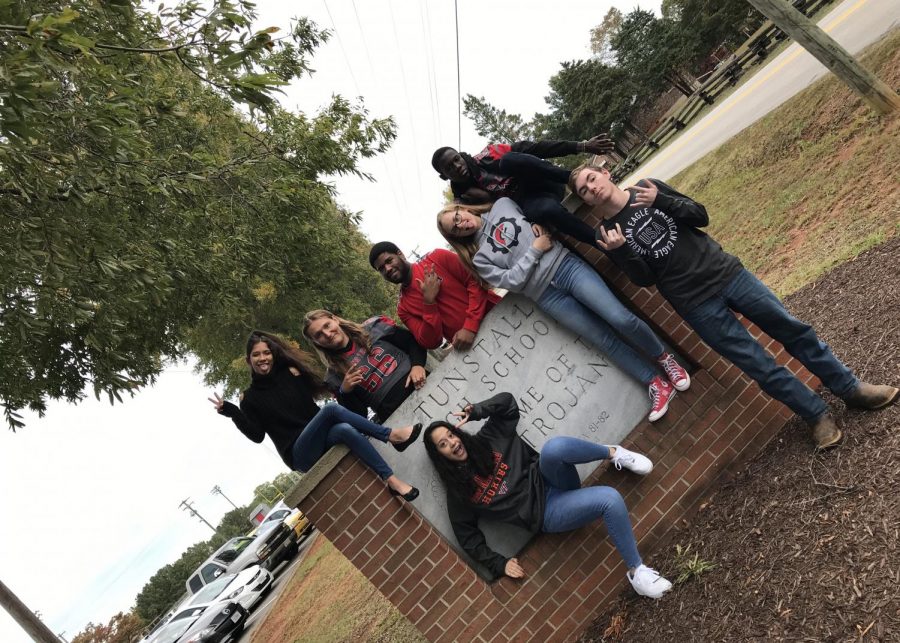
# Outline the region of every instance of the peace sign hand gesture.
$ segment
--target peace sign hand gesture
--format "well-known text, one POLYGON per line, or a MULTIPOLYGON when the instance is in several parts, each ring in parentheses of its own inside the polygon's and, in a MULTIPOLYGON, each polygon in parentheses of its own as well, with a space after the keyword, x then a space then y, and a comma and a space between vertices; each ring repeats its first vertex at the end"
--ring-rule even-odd
POLYGON ((468 422, 473 408, 471 404, 465 407, 462 411, 452 413, 452 415, 461 418, 461 421, 455 424, 455 428, 459 429, 468 422))
POLYGON ((213 392, 214 397, 208 397, 208 399, 214 406, 216 411, 221 414, 223 412, 224 404, 224 400, 217 392, 213 392))
POLYGON ((422 293, 425 303, 429 305, 434 303, 441 287, 441 277, 436 273, 432 264, 427 264, 424 269, 424 279, 418 279, 416 280, 422 293))

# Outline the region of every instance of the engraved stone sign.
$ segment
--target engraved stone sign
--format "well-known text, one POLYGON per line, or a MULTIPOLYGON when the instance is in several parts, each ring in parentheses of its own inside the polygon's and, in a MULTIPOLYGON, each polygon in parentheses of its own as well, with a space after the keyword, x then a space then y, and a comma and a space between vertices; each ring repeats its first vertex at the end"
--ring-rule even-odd
MULTIPOLYGON (((514 394, 520 410, 519 436, 538 451, 549 438, 559 435, 578 437, 601 444, 617 444, 649 413, 647 388, 621 371, 591 344, 561 326, 529 300, 510 293, 485 317, 471 350, 463 352, 452 351, 429 376, 425 386, 411 395, 384 424, 395 427, 421 422, 426 426, 434 420, 459 421, 450 414, 471 403, 478 402, 504 391, 514 394)), ((444 486, 430 462, 421 439, 401 454, 385 443, 372 442, 397 475, 420 489, 421 495, 412 505, 461 553, 447 515, 444 486)), ((482 520, 480 526, 491 548, 506 556, 514 556, 530 539, 530 534, 523 530, 482 520)), ((594 470, 598 463, 578 465, 582 479, 594 470)), ((476 433, 482 423, 471 421, 463 429, 476 433)))

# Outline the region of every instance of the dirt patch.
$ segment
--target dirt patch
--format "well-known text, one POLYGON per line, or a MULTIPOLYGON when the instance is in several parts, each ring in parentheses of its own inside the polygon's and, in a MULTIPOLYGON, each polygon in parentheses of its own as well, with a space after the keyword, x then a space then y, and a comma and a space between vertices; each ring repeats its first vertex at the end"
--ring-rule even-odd
MULTIPOLYGON (((688 556, 676 561, 675 546, 690 547, 691 554, 716 566, 679 584, 659 602, 638 598, 630 592, 591 625, 581 641, 657 642, 662 641, 874 641, 900 641, 900 430, 900 404, 878 412, 849 411, 837 398, 824 393, 845 436, 843 446, 823 454, 813 454, 805 424, 797 418, 789 423, 768 449, 716 492, 691 523, 676 532, 669 546, 650 561, 672 580, 688 569, 688 556)), ((790 311, 810 322, 838 356, 866 381, 900 384, 900 286, 900 239, 893 239, 840 266, 786 299, 790 311)))

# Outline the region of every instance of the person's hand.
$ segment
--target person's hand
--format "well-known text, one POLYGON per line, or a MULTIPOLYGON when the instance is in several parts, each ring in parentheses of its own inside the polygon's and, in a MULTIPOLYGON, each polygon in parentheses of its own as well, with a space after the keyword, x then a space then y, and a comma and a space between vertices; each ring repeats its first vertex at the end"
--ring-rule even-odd
POLYGON ((474 332, 463 328, 456 332, 452 338, 451 343, 456 350, 468 350, 472 345, 476 336, 474 332))
POLYGON ((658 189, 655 184, 648 180, 641 180, 635 185, 627 189, 635 194, 632 204, 638 207, 647 207, 652 206, 656 199, 658 193, 658 189))
POLYGON ((411 383, 417 391, 424 386, 426 379, 426 370, 421 366, 415 365, 411 367, 408 377, 406 380, 406 387, 409 387, 411 383))
POLYGON ((602 225, 599 229, 600 237, 597 242, 603 250, 610 251, 620 247, 625 244, 625 238, 623 234, 619 223, 616 223, 616 229, 607 231, 602 225))
POLYGON ((224 406, 224 400, 217 392, 213 392, 214 397, 208 397, 208 400, 213 404, 215 408, 218 413, 222 413, 224 406))
POLYGON ((351 392, 356 386, 362 382, 363 378, 363 373, 361 368, 357 366, 348 370, 344 377, 340 388, 342 392, 347 393, 351 392))
POLYGON ((597 155, 605 154, 614 150, 615 148, 614 143, 609 137, 608 133, 602 133, 582 142, 582 151, 597 155))
POLYGON ((505 575, 511 578, 522 578, 526 575, 525 571, 516 558, 511 558, 506 562, 504 570, 505 575))
POLYGON ((553 242, 551 236, 543 227, 538 224, 532 224, 532 230, 535 236, 535 239, 532 244, 532 247, 538 250, 543 254, 552 248, 553 242))
POLYGON ((462 411, 452 413, 452 415, 461 418, 461 420, 455 424, 455 428, 460 428, 468 422, 472 411, 472 404, 465 406, 462 411))
POLYGON ((424 279, 416 279, 426 304, 433 304, 440 290, 442 280, 436 273, 432 264, 427 264, 424 268, 424 279))

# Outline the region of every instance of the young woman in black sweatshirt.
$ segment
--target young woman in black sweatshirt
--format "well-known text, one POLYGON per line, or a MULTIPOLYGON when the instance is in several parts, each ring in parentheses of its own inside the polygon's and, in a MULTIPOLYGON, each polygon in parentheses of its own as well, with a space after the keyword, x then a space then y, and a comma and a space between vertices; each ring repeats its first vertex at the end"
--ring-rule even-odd
POLYGON ((210 399, 219 413, 230 418, 241 432, 252 441, 260 444, 268 434, 288 468, 304 472, 308 471, 329 448, 339 443, 345 444, 386 482, 392 493, 410 501, 418 497, 418 490, 396 476, 384 460, 368 441, 367 436, 391 443, 401 452, 419 436, 420 425, 392 429, 373 423, 335 403, 329 403, 320 408, 315 399, 327 395, 327 390, 315 374, 312 356, 269 333, 254 331, 246 342, 246 360, 251 370, 251 385, 241 396, 240 407, 225 401, 217 394, 210 399))
POLYGON ((573 530, 602 517, 615 546, 629 568, 627 577, 639 595, 658 598, 671 588, 671 583, 642 563, 623 499, 613 488, 604 486, 582 488, 575 464, 611 459, 617 469, 625 468, 642 475, 651 472, 652 464, 646 457, 617 446, 606 446, 567 436, 554 437, 547 441, 539 454, 519 437, 516 430, 520 414, 515 399, 510 393, 501 393, 485 401, 467 406, 458 416, 463 420, 455 426, 443 421, 434 422, 426 429, 424 438, 426 451, 446 487, 448 513, 454 533, 461 547, 476 561, 484 565, 496 576, 524 577, 526 572, 516 558, 507 558, 489 548, 477 523, 480 517, 523 527, 533 532, 561 532, 573 530), (486 422, 474 436, 459 429, 467 422, 488 418, 486 422))
POLYGON ((320 359, 327 369, 324 383, 336 396, 341 405, 361 415, 366 415, 369 407, 375 411, 375 421, 385 421, 413 391, 423 386, 426 378, 425 365, 427 355, 425 349, 418 344, 410 331, 397 325, 389 317, 377 316, 358 324, 321 309, 306 313, 302 333, 313 344, 320 359))

